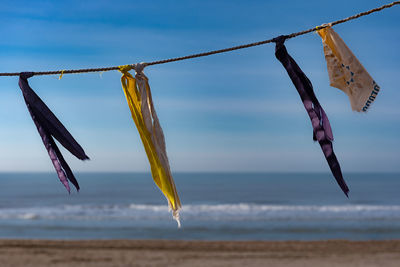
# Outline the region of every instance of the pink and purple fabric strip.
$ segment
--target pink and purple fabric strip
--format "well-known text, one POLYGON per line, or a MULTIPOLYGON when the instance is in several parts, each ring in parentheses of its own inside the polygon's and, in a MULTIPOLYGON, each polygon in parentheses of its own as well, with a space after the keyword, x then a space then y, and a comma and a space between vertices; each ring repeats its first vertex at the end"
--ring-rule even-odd
POLYGON ((344 192, 347 197, 349 190, 343 178, 340 165, 333 150, 332 140, 333 142, 333 133, 327 116, 316 97, 311 83, 292 57, 288 53, 284 44, 285 36, 281 36, 273 40, 276 44, 275 56, 283 65, 296 88, 307 112, 311 120, 313 131, 313 137, 314 141, 318 141, 325 157, 328 163, 332 173, 343 192, 344 192))

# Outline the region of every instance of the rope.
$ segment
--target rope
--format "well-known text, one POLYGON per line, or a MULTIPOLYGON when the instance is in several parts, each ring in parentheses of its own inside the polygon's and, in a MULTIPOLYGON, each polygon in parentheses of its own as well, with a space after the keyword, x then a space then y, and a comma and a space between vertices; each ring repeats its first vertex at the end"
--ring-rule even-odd
MULTIPOLYGON (((184 56, 161 60, 145 63, 141 63, 143 67, 148 66, 168 63, 178 61, 195 58, 218 54, 251 47, 262 45, 273 42, 275 38, 270 39, 241 45, 222 49, 184 56)), ((372 9, 368 11, 364 12, 339 20, 326 24, 298 32, 293 33, 284 36, 288 39, 292 38, 312 32, 327 27, 327 25, 333 26, 339 24, 371 14, 394 6, 400 4, 400 1, 394 1, 394 2, 372 9)), ((82 69, 60 70, 52 71, 32 72, 36 75, 44 75, 67 74, 78 73, 101 72, 115 70, 119 70, 119 66, 112 66, 114 67, 92 68, 82 69)), ((20 72, 14 72, 12 73, 0 73, 0 76, 19 76, 20 72)), ((131 64, 132 68, 135 69, 136 64, 131 64)))

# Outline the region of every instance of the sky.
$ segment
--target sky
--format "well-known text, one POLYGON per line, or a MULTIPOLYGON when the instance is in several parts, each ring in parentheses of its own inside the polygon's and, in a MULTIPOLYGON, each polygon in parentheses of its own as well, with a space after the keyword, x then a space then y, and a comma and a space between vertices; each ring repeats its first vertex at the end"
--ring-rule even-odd
MULTIPOLYGON (((309 1, 238 1, 234 0, 172 1, 165 0, 145 1, 98 1, 0 1, 0 72, 36 71, 113 66, 151 61, 228 47, 261 40, 306 29, 377 7, 390 1, 365 0, 309 1)), ((285 71, 274 55, 274 44, 266 45, 207 57, 147 67, 144 72, 149 78, 156 109, 165 134, 168 154, 173 172, 201 171, 258 172, 330 172, 318 143, 313 143, 311 123, 296 91, 285 71)), ((344 172, 399 172, 400 168, 398 152, 400 148, 400 113, 398 109, 400 63, 400 31, 399 27, 400 5, 389 9, 334 27, 381 88, 380 94, 367 114, 352 112, 347 96, 343 92, 330 86, 320 36, 312 33, 288 40, 286 46, 289 52, 313 83, 315 92, 330 120, 335 138, 334 149, 344 172)), ((105 172, 149 171, 149 165, 122 90, 119 71, 100 73, 64 75, 60 81, 57 75, 32 77, 29 81, 31 86, 63 123, 83 147, 91 160, 81 162, 62 149, 63 153, 73 170, 84 172, 98 171, 105 172)), ((0 77, 0 171, 52 171, 53 167, 24 103, 16 77, 0 77)))

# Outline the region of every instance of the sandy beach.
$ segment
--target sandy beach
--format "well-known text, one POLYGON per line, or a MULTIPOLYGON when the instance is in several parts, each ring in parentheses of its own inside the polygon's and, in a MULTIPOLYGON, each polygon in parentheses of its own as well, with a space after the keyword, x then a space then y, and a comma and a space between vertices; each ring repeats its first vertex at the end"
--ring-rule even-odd
POLYGON ((69 241, 29 240, 0 240, 0 258, 1 266, 130 266, 268 266, 383 266, 400 266, 400 241, 320 241, 302 242, 298 241, 278 242, 245 241, 241 242, 205 241, 135 240, 69 241))

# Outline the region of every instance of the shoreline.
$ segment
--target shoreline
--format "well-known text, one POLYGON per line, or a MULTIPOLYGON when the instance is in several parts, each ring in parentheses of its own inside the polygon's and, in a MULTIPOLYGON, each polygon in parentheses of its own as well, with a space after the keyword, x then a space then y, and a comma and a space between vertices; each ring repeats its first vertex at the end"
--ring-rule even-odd
POLYGON ((266 265, 275 266, 384 266, 400 266, 400 240, 376 241, 352 241, 340 240, 318 241, 188 241, 166 240, 48 240, 12 240, 0 239, 0 258, 1 266, 173 266, 262 266, 266 265))

